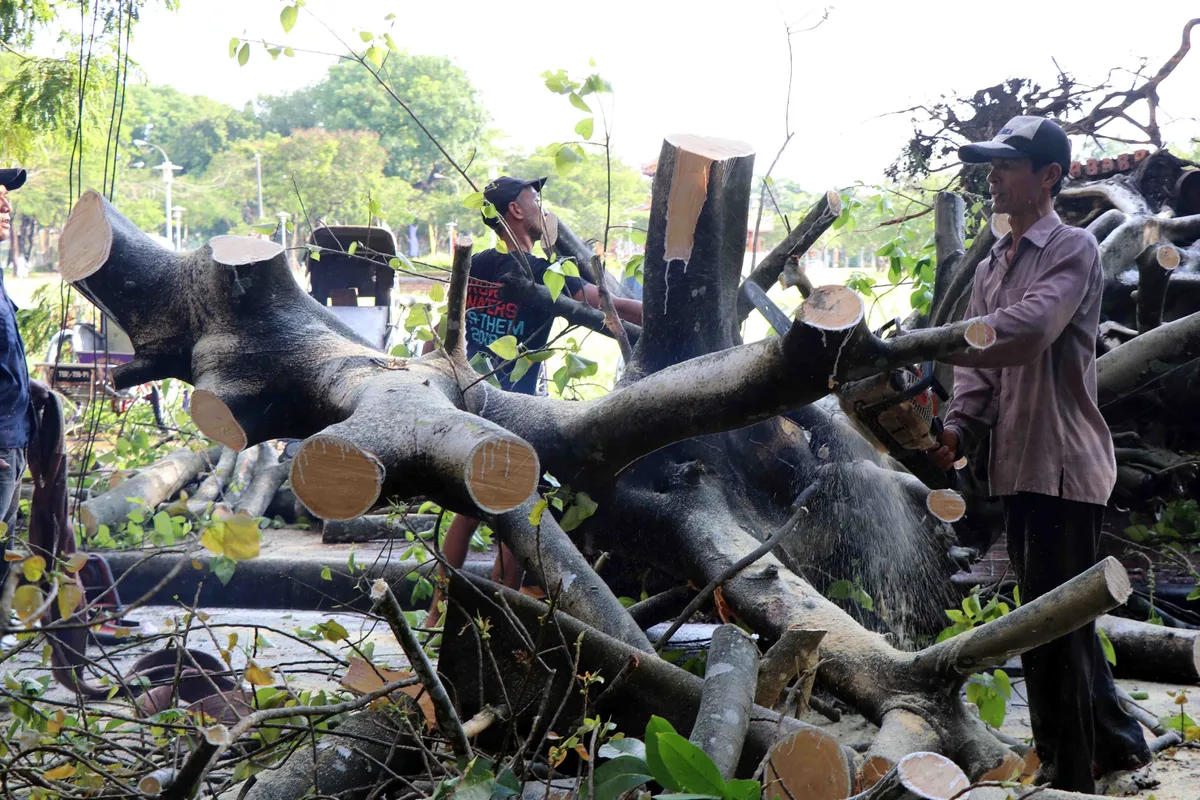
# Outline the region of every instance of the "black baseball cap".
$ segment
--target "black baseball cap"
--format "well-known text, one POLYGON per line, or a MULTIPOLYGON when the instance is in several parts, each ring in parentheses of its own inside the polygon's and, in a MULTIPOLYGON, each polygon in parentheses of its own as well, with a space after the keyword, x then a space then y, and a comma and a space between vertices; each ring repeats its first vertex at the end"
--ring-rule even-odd
POLYGON ((527 187, 532 187, 539 193, 547 181, 547 176, 530 180, 523 180, 507 176, 502 176, 489 183, 485 188, 483 193, 486 200, 494 205, 500 215, 507 213, 509 203, 516 201, 521 192, 527 187))
POLYGON ((1045 161, 1059 164, 1065 174, 1070 170, 1071 146, 1065 131, 1053 120, 1032 116, 1018 116, 1009 120, 991 140, 962 146, 957 153, 964 163, 985 163, 997 158, 1038 158, 1045 161))
POLYGON ((4 187, 9 191, 13 191, 20 188, 26 182, 27 174, 25 169, 21 168, 10 168, 8 169, 0 169, 0 186, 4 187))

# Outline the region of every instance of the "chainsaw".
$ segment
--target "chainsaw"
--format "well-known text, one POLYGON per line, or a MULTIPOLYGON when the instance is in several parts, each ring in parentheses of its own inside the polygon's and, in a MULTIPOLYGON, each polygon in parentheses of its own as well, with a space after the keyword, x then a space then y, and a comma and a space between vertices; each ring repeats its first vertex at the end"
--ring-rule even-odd
MULTIPOLYGON (((938 415, 939 404, 949 400, 949 395, 934 375, 932 361, 917 365, 910 365, 839 386, 836 395, 844 412, 881 452, 887 452, 931 488, 950 488, 955 474, 943 473, 925 453, 937 447, 944 424, 938 415)), ((763 289, 751 281, 746 281, 742 290, 746 297, 780 335, 786 334, 793 324, 789 316, 770 300, 763 289)), ((874 332, 881 337, 894 327, 893 336, 901 332, 899 319, 893 319, 874 332)))

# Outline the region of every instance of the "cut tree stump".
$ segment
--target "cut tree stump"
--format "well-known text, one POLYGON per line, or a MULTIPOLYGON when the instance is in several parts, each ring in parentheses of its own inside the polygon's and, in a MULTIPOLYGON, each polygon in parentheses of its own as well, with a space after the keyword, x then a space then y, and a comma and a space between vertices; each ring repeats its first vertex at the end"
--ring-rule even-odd
POLYGON ((1169 243, 1155 243, 1147 247, 1138 257, 1137 261, 1139 277, 1136 295, 1136 325, 1138 333, 1144 333, 1159 326, 1162 321, 1164 304, 1173 271, 1180 265, 1181 260, 1180 251, 1169 243))
POLYGON ((835 739, 819 731, 803 730, 792 734, 773 747, 766 767, 763 796, 767 800, 842 800, 854 790, 853 761, 835 739))
POLYGON ((854 796, 853 800, 948 800, 962 796, 971 784, 967 777, 953 761, 937 753, 918 752, 907 755, 876 784, 862 793, 854 796))
POLYGON ((205 453, 183 448, 141 470, 137 475, 114 488, 81 504, 80 518, 88 535, 94 535, 100 526, 118 527, 126 523, 128 513, 136 509, 152 516, 157 505, 171 499, 186 485, 195 479, 210 462, 205 453))

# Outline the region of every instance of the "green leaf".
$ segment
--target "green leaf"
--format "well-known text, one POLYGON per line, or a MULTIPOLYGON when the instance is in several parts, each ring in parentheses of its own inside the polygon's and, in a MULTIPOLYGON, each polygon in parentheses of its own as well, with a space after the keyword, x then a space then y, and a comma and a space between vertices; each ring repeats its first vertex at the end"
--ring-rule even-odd
POLYGON ((557 172, 560 177, 564 177, 570 173, 578 164, 582 160, 578 153, 569 146, 564 145, 558 148, 555 158, 555 164, 557 172))
POLYGON ((540 525, 543 516, 548 507, 548 502, 544 499, 540 499, 535 505, 529 514, 528 519, 531 525, 536 526, 540 525))
POLYGON ((496 781, 491 798, 491 800, 506 800, 506 798, 517 796, 521 794, 521 784, 511 769, 507 768, 501 772, 496 781))
POLYGON ((512 360, 516 358, 518 354, 516 337, 512 335, 506 335, 490 343, 488 347, 490 350, 506 360, 512 360))
POLYGON ((173 538, 174 532, 169 512, 164 511, 158 511, 153 518, 153 525, 156 533, 160 536, 167 538, 173 538))
POLYGON ((491 798, 495 782, 495 778, 490 769, 490 761, 477 757, 469 764, 466 772, 459 781, 452 796, 456 800, 487 800, 491 798))
POLYGON ((280 17, 280 21, 285 33, 289 32, 294 26, 297 20, 298 12, 298 7, 294 5, 290 5, 285 7, 281 10, 280 17))
POLYGON ((594 515, 599 505, 585 492, 579 492, 574 496, 572 504, 564 514, 561 523, 562 529, 566 532, 574 530, 588 518, 594 515))
POLYGON ((373 217, 383 217, 384 214, 380 204, 377 199, 372 197, 369 201, 369 214, 373 217))
POLYGON ((830 599, 850 599, 853 591, 853 583, 847 579, 841 579, 831 584, 826 591, 826 596, 830 599))
POLYGON ((515 383, 521 380, 532 366, 534 362, 527 357, 523 356, 517 360, 510 372, 508 379, 510 383, 515 383))
MULTIPOLYGON (((591 800, 614 800, 621 795, 652 780, 647 764, 641 759, 628 755, 623 755, 605 763, 596 769, 594 774, 595 794, 591 800)), ((585 798, 587 795, 587 781, 584 785, 585 798)))
POLYGON ((591 113, 591 110, 587 103, 582 98, 579 94, 572 92, 569 96, 571 104, 576 108, 587 113, 591 113))
POLYGON ((290 58, 295 56, 294 51, 292 47, 288 46, 283 49, 283 55, 290 58))
POLYGON ((321 580, 332 581, 332 575, 330 567, 327 565, 322 567, 320 574, 321 580))
POLYGON ((384 33, 384 39, 385 43, 388 48, 393 51, 398 51, 398 47, 395 42, 390 35, 390 33, 384 33))
POLYGON ((410 309, 405 319, 405 330, 412 332, 417 329, 430 326, 431 322, 427 308, 422 305, 414 305, 410 309))
POLYGON ((580 278, 580 273, 577 265, 572 261, 568 260, 559 263, 558 266, 564 276, 580 278))
POLYGON ((352 240, 347 250, 347 254, 352 256, 356 253, 358 246, 358 242, 352 240))
POLYGON ((364 31, 360 31, 360 38, 364 43, 372 41, 374 39, 374 35, 372 33, 364 31))
POLYGON ((445 297, 445 291, 442 284, 438 282, 435 282, 430 289, 430 299, 434 302, 440 303, 444 301, 445 297))
POLYGON ((641 245, 645 245, 647 237, 646 231, 639 229, 632 229, 630 232, 630 238, 633 243, 641 245))
POLYGON ((667 769, 685 791, 710 796, 723 797, 725 789, 725 782, 716 766, 704 751, 677 733, 663 732, 658 734, 659 754, 667 769))
MULTIPOLYGON (((598 756, 602 758, 615 758, 625 755, 634 756, 644 762, 646 750, 644 743, 636 738, 628 737, 619 734, 605 744, 601 745, 598 751, 598 756)), ((631 605, 638 601, 631 598, 625 598, 631 605)))
POLYGON ((467 209, 473 210, 482 208, 484 204, 485 200, 484 196, 482 192, 475 192, 465 196, 462 202, 462 206, 467 209))
POLYGON ((759 800, 762 794, 762 786, 758 781, 752 780, 742 779, 740 780, 731 780, 726 783, 726 789, 724 795, 724 800, 759 800))
POLYGON ((248 61, 250 54, 250 49, 248 43, 243 43, 237 53, 237 59, 240 66, 245 66, 248 61))
POLYGON ((993 673, 993 679, 995 683, 997 691, 1000 695, 1006 699, 1011 698, 1012 691, 1010 678, 1005 671, 1001 669, 996 669, 993 673))
POLYGON ((1115 666, 1116 662, 1115 648, 1105 631, 1097 625, 1096 630, 1105 659, 1109 664, 1115 666))
POLYGON ((1198 585, 1186 596, 1186 600, 1191 601, 1196 600, 1200 600, 1200 585, 1198 585))
POLYGON ((681 791, 682 787, 667 768, 660 754, 660 744, 658 738, 660 734, 675 734, 675 729, 668 721, 653 714, 647 725, 644 740, 646 751, 646 763, 654 780, 670 791, 676 792, 681 791))
POLYGON ((575 127, 575 132, 585 140, 590 140, 594 131, 594 118, 588 117, 579 121, 575 127))
POLYGON ((229 46, 229 57, 232 58, 237 55, 238 49, 241 40, 237 37, 233 37, 230 41, 229 46))
POLYGON ((272 60, 276 60, 282 51, 282 49, 278 47, 273 47, 271 48, 267 48, 267 52, 272 56, 272 60))
POLYGON ((565 285, 565 277, 559 273, 548 269, 544 274, 542 279, 544 284, 549 290, 552 297, 557 298, 562 292, 565 285))
POLYGON ((384 52, 381 48, 375 45, 371 45, 366 51, 364 55, 365 59, 372 63, 377 68, 381 67, 383 62, 384 52))

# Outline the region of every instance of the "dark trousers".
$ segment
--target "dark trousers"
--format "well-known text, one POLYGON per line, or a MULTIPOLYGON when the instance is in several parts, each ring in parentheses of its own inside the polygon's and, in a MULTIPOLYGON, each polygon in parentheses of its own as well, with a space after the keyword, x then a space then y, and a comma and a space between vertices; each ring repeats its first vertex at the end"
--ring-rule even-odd
MULTIPOLYGON (((1120 708, 1109 666, 1104 657, 1092 622, 1073 632, 1021 656, 1033 732, 1039 758, 1051 773, 1053 788, 1088 793, 1095 792, 1094 773, 1135 768, 1151 760, 1140 725, 1120 708)), ((1027 602, 1051 590, 1097 563, 1104 507, 1033 493, 1021 493, 1004 498, 1008 554, 1020 584, 1022 602, 1027 602)))

